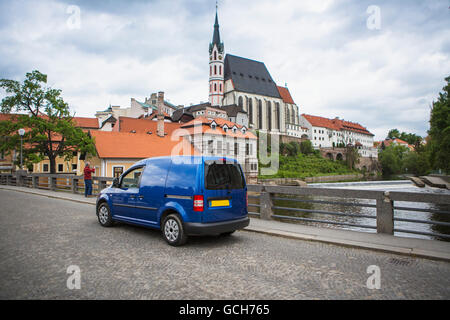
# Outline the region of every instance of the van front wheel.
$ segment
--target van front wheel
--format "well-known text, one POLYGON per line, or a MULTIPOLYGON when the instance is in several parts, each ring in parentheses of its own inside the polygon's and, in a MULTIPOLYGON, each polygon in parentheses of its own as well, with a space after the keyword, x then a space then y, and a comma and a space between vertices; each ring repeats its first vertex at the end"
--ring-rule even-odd
POLYGON ((169 214, 164 220, 162 226, 162 230, 163 236, 167 243, 172 246, 180 246, 186 243, 187 239, 187 235, 184 231, 183 225, 180 218, 174 214, 169 214))
POLYGON ((98 220, 101 226, 105 227, 109 227, 113 226, 114 223, 112 219, 110 209, 107 203, 105 201, 98 206, 97 211, 98 220))

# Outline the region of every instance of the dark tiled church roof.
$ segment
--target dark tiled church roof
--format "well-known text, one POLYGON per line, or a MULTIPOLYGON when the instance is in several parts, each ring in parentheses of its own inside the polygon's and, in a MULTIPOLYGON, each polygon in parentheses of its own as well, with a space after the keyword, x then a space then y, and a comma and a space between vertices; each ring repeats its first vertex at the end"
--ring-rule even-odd
POLYGON ((238 113, 247 113, 247 112, 243 110, 243 108, 235 104, 231 105, 230 105, 219 107, 222 109, 226 111, 228 116, 231 117, 236 117, 238 113))
POLYGON ((224 74, 225 81, 231 79, 233 83, 235 90, 248 93, 280 98, 281 98, 279 91, 264 63, 240 57, 227 54, 225 60, 225 76, 224 74))

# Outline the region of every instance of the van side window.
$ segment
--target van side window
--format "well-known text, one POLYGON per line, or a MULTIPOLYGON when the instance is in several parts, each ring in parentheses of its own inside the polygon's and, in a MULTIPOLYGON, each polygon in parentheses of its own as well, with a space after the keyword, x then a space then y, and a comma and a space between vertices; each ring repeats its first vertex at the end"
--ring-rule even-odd
POLYGON ((196 189, 199 164, 194 159, 191 163, 180 163, 172 162, 169 172, 167 176, 166 185, 166 194, 173 195, 183 195, 190 196, 194 195, 196 189))
POLYGON ((245 180, 244 180, 241 168, 236 164, 231 164, 211 162, 205 162, 205 181, 206 189, 211 190, 228 189, 226 188, 237 189, 241 189, 245 188, 245 180))
POLYGON ((120 188, 138 188, 139 184, 140 178, 144 169, 145 168, 141 167, 127 173, 122 179, 120 188))

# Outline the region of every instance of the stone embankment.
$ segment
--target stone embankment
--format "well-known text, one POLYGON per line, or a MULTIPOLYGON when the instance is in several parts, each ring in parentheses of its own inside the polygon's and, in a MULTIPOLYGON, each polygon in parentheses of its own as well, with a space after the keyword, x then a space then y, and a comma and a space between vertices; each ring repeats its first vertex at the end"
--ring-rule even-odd
POLYGON ((351 174, 347 175, 338 175, 326 176, 312 177, 308 177, 304 179, 296 178, 285 178, 263 179, 259 179, 258 182, 259 183, 267 185, 277 185, 300 186, 305 186, 309 183, 321 183, 328 182, 351 181, 356 181, 361 180, 364 176, 361 174, 351 174))
POLYGON ((414 177, 410 177, 410 180, 414 182, 413 183, 419 187, 425 187, 425 185, 438 188, 445 188, 450 190, 450 176, 440 175, 430 175, 428 176, 414 177))

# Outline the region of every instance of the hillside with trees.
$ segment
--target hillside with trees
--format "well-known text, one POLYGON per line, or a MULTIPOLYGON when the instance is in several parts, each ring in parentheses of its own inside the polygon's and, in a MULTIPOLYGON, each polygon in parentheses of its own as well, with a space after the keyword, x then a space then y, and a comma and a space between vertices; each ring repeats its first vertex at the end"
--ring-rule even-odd
MULTIPOLYGON (((279 169, 276 174, 268 176, 258 176, 263 179, 276 178, 296 178, 303 179, 307 177, 312 177, 338 175, 354 174, 359 172, 349 168, 346 162, 342 161, 333 161, 329 159, 323 158, 318 150, 314 150, 311 141, 307 140, 300 143, 295 142, 285 143, 280 143, 279 164, 279 169)), ((260 163, 260 167, 265 167, 264 165, 260 163)))

